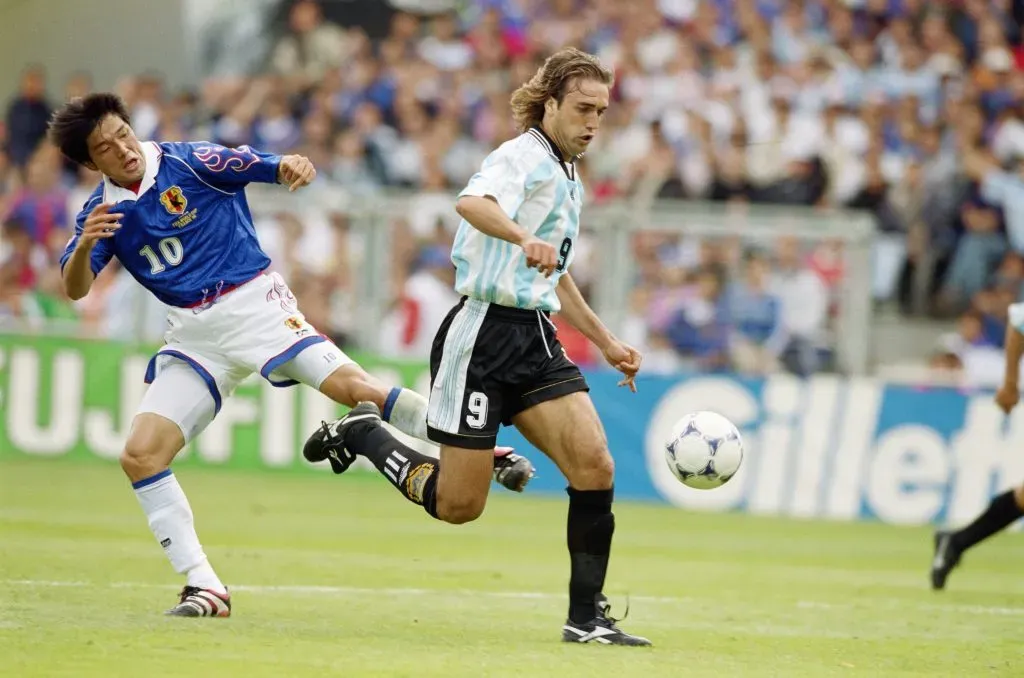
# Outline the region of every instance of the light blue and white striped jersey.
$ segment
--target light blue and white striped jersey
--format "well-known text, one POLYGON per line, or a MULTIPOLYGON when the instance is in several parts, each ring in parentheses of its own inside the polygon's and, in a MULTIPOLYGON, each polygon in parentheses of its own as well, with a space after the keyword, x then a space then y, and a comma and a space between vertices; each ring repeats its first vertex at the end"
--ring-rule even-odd
POLYGON ((528 268, 524 252, 516 245, 484 234, 464 220, 460 223, 454 243, 451 257, 456 269, 455 291, 471 298, 504 306, 557 312, 561 308, 555 289, 561 276, 568 268, 574 257, 574 242, 578 236, 583 193, 582 183, 578 181, 574 164, 563 162, 553 142, 537 127, 500 146, 485 159, 479 172, 472 177, 460 196, 493 197, 506 214, 522 228, 554 246, 559 253, 558 268, 548 279, 535 268, 528 268))

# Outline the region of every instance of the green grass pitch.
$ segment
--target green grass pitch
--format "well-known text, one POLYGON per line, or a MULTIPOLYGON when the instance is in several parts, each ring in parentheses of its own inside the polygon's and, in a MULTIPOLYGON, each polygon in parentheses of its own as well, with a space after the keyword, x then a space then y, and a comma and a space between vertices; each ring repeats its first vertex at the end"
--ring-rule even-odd
POLYGON ((245 676, 575 677, 580 676, 721 678, 863 676, 1020 676, 1024 670, 1020 628, 1024 617, 1024 543, 1018 535, 1003 535, 970 554, 942 595, 926 589, 931 531, 869 524, 837 524, 689 513, 659 506, 618 503, 614 555, 607 589, 620 615, 628 593, 632 608, 624 627, 653 639, 651 649, 564 645, 559 642, 566 584, 563 499, 511 495, 495 487, 486 514, 477 523, 455 528, 432 521, 374 476, 335 477, 186 468, 177 473, 191 501, 207 554, 233 591, 235 616, 229 619, 171 620, 161 615, 181 585, 151 535, 125 479, 115 465, 5 458, 0 469, 0 676, 245 676))

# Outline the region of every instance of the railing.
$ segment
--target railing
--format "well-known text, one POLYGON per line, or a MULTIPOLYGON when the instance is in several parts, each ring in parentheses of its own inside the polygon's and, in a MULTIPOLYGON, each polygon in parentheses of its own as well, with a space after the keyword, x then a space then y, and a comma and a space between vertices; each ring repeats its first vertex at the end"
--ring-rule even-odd
MULTIPOLYGON (((763 243, 784 235, 810 242, 841 240, 844 244, 844 278, 834 334, 838 368, 851 375, 868 372, 871 317, 871 281, 874 222, 867 213, 817 210, 809 208, 753 205, 729 205, 683 201, 658 201, 652 202, 616 201, 583 209, 583 237, 593 238, 601 273, 595 276, 592 304, 613 331, 621 330, 628 310, 630 286, 636 267, 631 248, 631 236, 642 231, 672 232, 702 238, 739 237, 751 243, 763 243)), ((277 187, 253 185, 246 191, 254 216, 291 213, 299 218, 314 211, 343 213, 353 233, 363 241, 363 264, 355 277, 359 319, 354 331, 358 344, 373 351, 377 329, 394 295, 387 274, 391 266, 392 224, 410 214, 410 193, 387 192, 370 195, 355 195, 338 186, 322 185, 292 194, 277 187)), ((65 323, 31 327, 24 324, 0 325, 0 331, 22 331, 64 334, 74 331, 74 325, 65 323)), ((136 295, 136 308, 128 311, 141 318, 144 295, 136 295)), ((139 336, 114 338, 139 341, 139 336)))

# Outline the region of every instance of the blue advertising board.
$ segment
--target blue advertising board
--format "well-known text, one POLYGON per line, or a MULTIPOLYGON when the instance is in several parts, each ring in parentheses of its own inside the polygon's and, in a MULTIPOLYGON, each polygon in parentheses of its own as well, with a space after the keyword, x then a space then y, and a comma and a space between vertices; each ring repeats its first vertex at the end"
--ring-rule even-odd
MULTIPOLYGON (((994 492, 1024 480, 1024 422, 1020 410, 1008 419, 996 408, 989 393, 965 393, 949 388, 923 389, 887 384, 872 379, 819 376, 807 381, 784 375, 753 379, 714 375, 643 378, 635 395, 618 386, 616 374, 601 372, 588 375, 593 399, 605 425, 609 446, 616 461, 616 493, 619 498, 668 502, 687 509, 745 511, 759 514, 844 520, 871 519, 897 524, 964 522, 982 509, 994 492), (741 430, 745 447, 744 465, 727 485, 713 490, 696 490, 680 485, 666 468, 663 449, 673 423, 684 413, 708 409, 729 417, 741 430)), ((564 480, 550 461, 541 458, 533 490, 564 491, 564 480)), ((513 430, 503 432, 501 442, 527 449, 525 440, 513 430)))
MULTIPOLYGON (((643 376, 636 394, 617 386, 618 374, 597 370, 586 375, 616 463, 616 495, 621 499, 666 502, 688 509, 845 520, 869 519, 898 524, 960 523, 972 518, 996 492, 1024 480, 1024 406, 1007 419, 994 405, 991 393, 971 393, 943 388, 923 390, 870 379, 820 375, 805 381, 783 374, 755 380, 725 375, 643 376), (685 413, 709 409, 730 418, 744 437, 745 460, 738 474, 725 486, 712 490, 694 490, 678 483, 664 464, 664 446, 673 425, 685 413)), ((75 459, 116 460, 145 387, 141 379, 152 350, 103 341, 69 341, 56 338, 0 335, 0 459, 9 454, 75 459)), ((300 446, 321 421, 338 416, 339 407, 311 388, 276 389, 255 376, 228 398, 215 422, 180 454, 175 463, 303 472, 325 471, 301 460, 300 446)), ((400 363, 361 356, 360 363, 386 383, 401 384, 427 394, 430 372, 423 363, 400 363)), ((511 428, 498 438, 531 454, 540 471, 529 492, 564 492, 563 476, 511 428)), ((437 448, 403 437, 404 441, 426 452, 437 448)))

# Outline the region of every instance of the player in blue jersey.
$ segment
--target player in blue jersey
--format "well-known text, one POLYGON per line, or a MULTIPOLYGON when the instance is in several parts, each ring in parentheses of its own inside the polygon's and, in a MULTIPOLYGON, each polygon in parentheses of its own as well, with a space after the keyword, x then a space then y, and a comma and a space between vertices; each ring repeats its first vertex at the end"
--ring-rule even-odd
POLYGON ((625 375, 620 384, 634 390, 642 359, 640 352, 616 338, 592 311, 569 274, 578 235, 584 190, 574 163, 595 137, 609 102, 612 73, 593 56, 568 47, 551 56, 530 80, 512 95, 511 108, 521 134, 492 152, 461 193, 455 209, 463 217, 453 247, 457 291, 464 297, 443 322, 435 338, 431 358, 432 387, 428 413, 428 433, 441 447, 440 463, 398 443, 381 425, 381 413, 374 403, 361 404, 331 426, 328 438, 311 438, 303 449, 307 460, 316 461, 336 455, 350 463, 355 453, 369 459, 408 500, 420 505, 434 518, 458 525, 480 517, 488 496, 487 455, 481 452, 494 445, 500 425, 513 425, 534 445, 555 462, 568 481, 569 610, 561 635, 564 642, 645 646, 651 642, 618 628, 603 594, 615 523, 612 511, 614 466, 600 419, 588 395, 586 379, 561 346, 549 315, 559 313, 598 347, 609 364, 625 375))
MULTIPOLYGON (((409 389, 389 388, 370 376, 306 321, 285 281, 276 273, 265 273, 271 262, 258 242, 243 189, 250 182, 285 184, 293 191, 311 183, 317 171, 305 156, 264 154, 247 147, 232 149, 209 143, 141 143, 134 134, 124 103, 114 94, 99 93, 69 102, 52 116, 49 135, 65 156, 104 175, 77 218, 76 229, 61 259, 65 289, 72 300, 86 296, 96 276, 114 256, 143 287, 170 306, 165 346, 151 359, 145 378, 150 385, 135 416, 120 460, 155 535, 176 571, 188 577, 178 603, 168 615, 229 617, 231 609, 229 593, 207 560, 194 528, 191 507, 169 466, 177 453, 215 418, 223 401, 250 373, 257 372, 275 386, 309 385, 348 407, 365 400, 376 403, 397 429, 426 441, 427 400, 409 389)), ((494 478, 510 489, 521 491, 533 473, 529 461, 506 448, 494 450, 494 478)), ((331 459, 337 473, 344 469, 341 459, 331 459)))

